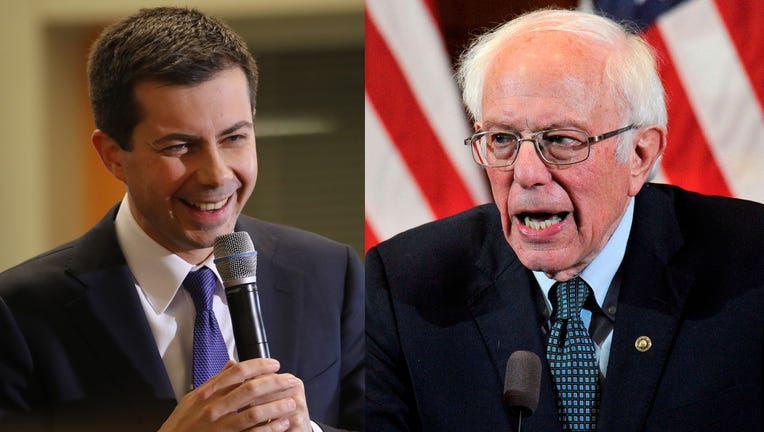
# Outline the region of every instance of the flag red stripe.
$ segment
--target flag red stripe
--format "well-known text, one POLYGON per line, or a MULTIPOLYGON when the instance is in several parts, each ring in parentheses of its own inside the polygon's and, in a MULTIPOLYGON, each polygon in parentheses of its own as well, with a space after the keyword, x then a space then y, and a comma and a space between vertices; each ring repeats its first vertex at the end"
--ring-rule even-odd
POLYGON ((688 189, 708 194, 730 196, 730 190, 704 136, 682 83, 672 62, 670 54, 657 26, 652 25, 645 32, 645 36, 648 41, 660 54, 661 61, 658 68, 666 90, 669 122, 668 144, 662 162, 663 169, 670 182, 688 189))
MULTIPOLYGON (((442 30, 441 32, 442 27, 438 11, 438 7, 434 0, 421 0, 431 17, 433 21, 436 25, 436 27, 439 31, 439 36, 443 37, 442 30)), ((409 1, 417 1, 415 0, 406 0, 409 1)))
MULTIPOLYGON (((421 109, 404 75, 367 11, 365 43, 366 54, 365 73, 366 91, 370 101, 380 115, 380 119, 426 199, 435 217, 440 218, 456 213, 474 205, 473 199, 462 181, 461 177, 442 148, 438 138, 421 109)), ((461 143, 448 143, 448 145, 458 145, 461 143)))
POLYGON ((379 243, 378 237, 374 231, 371 227, 367 218, 365 221, 364 246, 364 253, 368 252, 369 249, 379 243))
POLYGON ((715 5, 725 25, 748 77, 760 105, 764 106, 764 55, 764 25, 761 24, 764 17, 764 3, 760 0, 743 3, 725 0, 723 1, 716 0, 715 5))

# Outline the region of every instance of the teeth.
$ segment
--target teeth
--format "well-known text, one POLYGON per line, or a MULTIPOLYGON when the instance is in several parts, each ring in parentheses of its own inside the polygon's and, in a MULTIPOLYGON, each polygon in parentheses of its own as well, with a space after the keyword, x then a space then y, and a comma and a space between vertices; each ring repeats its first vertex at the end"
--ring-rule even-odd
POLYGON ((205 211, 211 211, 219 209, 223 207, 227 202, 228 198, 225 199, 218 202, 210 203, 206 203, 188 202, 193 206, 205 211))
POLYGON ((542 230, 548 228, 553 225, 560 222, 562 219, 557 215, 553 215, 549 218, 544 220, 537 220, 533 219, 529 216, 525 216, 524 220, 524 224, 530 228, 534 230, 542 230))

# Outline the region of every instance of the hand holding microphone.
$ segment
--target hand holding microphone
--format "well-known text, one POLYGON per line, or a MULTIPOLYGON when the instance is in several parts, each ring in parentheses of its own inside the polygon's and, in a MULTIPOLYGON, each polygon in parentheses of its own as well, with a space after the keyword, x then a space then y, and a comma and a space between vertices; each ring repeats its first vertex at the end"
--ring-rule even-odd
POLYGON ((239 431, 264 426, 273 431, 301 431, 308 432, 312 431, 303 384, 299 378, 287 373, 278 373, 281 365, 271 358, 263 320, 256 281, 257 255, 249 234, 245 232, 235 232, 217 237, 214 244, 215 264, 224 284, 239 359, 240 363, 229 362, 225 368, 201 386, 185 396, 159 432, 182 430, 209 431, 239 431))

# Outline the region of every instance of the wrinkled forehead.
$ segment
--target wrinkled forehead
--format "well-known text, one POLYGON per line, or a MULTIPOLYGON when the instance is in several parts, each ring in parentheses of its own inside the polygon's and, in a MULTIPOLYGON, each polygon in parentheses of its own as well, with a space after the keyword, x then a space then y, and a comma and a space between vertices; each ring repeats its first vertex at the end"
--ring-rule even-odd
POLYGON ((618 109, 612 81, 606 78, 605 70, 609 48, 603 44, 560 31, 545 31, 515 36, 506 40, 498 50, 487 70, 483 90, 483 104, 484 118, 496 104, 510 105, 509 109, 517 109, 524 104, 545 103, 548 111, 555 109, 577 111, 584 115, 588 113, 602 110, 610 112, 618 109))
POLYGON ((557 31, 545 31, 515 36, 503 42, 491 62, 487 72, 486 81, 498 78, 514 78, 532 84, 537 82, 553 88, 556 83, 563 87, 573 82, 587 82, 594 87, 601 88, 605 82, 605 70, 609 52, 612 48, 602 43, 579 37, 573 34, 557 31))

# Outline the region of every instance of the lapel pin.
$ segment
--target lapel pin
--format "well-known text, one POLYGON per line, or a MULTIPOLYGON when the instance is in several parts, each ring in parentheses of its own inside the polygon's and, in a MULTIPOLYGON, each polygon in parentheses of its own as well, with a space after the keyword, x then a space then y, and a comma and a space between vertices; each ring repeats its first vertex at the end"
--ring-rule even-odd
POLYGON ((652 344, 651 339, 647 336, 641 336, 636 339, 635 344, 635 348, 640 352, 645 352, 649 350, 651 348, 652 344))

